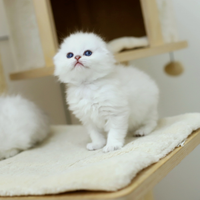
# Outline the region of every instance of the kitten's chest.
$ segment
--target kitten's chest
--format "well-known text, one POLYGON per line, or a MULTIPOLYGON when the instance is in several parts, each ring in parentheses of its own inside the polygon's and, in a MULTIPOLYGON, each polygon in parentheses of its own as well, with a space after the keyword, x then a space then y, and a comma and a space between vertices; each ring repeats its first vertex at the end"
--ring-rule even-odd
POLYGON ((69 106, 70 110, 72 110, 75 115, 80 119, 91 118, 95 119, 99 118, 99 110, 101 103, 98 97, 101 94, 98 94, 98 87, 93 85, 89 86, 83 86, 85 85, 78 87, 69 88, 68 92, 67 99, 69 106))

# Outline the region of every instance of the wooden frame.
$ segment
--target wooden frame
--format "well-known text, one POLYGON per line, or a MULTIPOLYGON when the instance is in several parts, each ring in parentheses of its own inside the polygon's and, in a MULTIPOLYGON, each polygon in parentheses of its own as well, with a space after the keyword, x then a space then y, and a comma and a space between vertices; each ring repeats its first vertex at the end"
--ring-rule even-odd
POLYGON ((110 199, 121 200, 121 198, 128 199, 141 200, 143 199, 148 200, 152 199, 152 194, 148 192, 151 191, 156 184, 160 181, 176 166, 193 150, 200 144, 200 128, 191 134, 187 139, 183 147, 177 147, 170 153, 165 157, 158 162, 150 166, 138 173, 138 174, 128 186, 118 191, 114 192, 108 192, 82 191, 72 192, 55 195, 36 196, 18 197, 4 197, 6 198, 1 197, 1 199, 10 200, 8 199, 19 200, 62 200, 85 199, 110 199))
MULTIPOLYGON (((55 26, 53 18, 51 9, 50 0, 32 0, 34 7, 39 29, 40 38, 42 46, 45 62, 45 67, 36 69, 18 72, 14 72, 10 74, 10 80, 17 80, 33 78, 42 77, 46 76, 53 75, 53 61, 52 59, 56 52, 58 47, 58 43, 56 34, 55 30, 55 26)), ((115 55, 116 59, 120 62, 124 62, 136 59, 168 52, 178 50, 187 47, 187 43, 184 41, 169 43, 164 43, 162 34, 161 27, 159 20, 158 11, 156 0, 140 0, 144 19, 147 35, 149 42, 149 47, 133 50, 122 52, 115 55)))

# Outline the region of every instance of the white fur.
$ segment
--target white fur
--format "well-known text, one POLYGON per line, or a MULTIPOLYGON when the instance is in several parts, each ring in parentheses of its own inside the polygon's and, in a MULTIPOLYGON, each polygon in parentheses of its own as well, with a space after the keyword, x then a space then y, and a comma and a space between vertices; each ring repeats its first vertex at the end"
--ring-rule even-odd
POLYGON ((113 53, 116 53, 124 49, 132 49, 137 47, 141 47, 148 46, 149 42, 148 43, 148 38, 146 37, 142 37, 138 38, 134 37, 122 37, 115 39, 109 42, 108 42, 107 46, 109 50, 113 53))
POLYGON ((71 35, 65 39, 54 59, 55 66, 56 66, 54 74, 58 77, 61 82, 68 83, 67 97, 67 101, 69 105, 69 109, 77 116, 87 129, 92 141, 91 143, 87 144, 87 149, 94 150, 104 147, 103 151, 107 152, 119 149, 123 146, 125 137, 128 131, 135 131, 135 134, 140 136, 148 134, 156 127, 157 119, 158 89, 154 81, 150 79, 150 77, 141 71, 133 67, 125 68, 120 65, 115 65, 115 61, 112 53, 108 50, 105 42, 99 37, 92 33, 84 33, 80 32, 71 35), (80 61, 84 66, 79 65, 75 67, 76 59, 72 58, 67 58, 66 55, 69 52, 73 52, 75 57, 77 55, 81 56, 80 61), (90 50, 94 53, 88 57, 82 54, 87 50, 90 50), (107 142, 103 134, 104 131, 108 133, 107 142))
POLYGON ((16 96, 1 96, 0 99, 0 160, 6 158, 13 156, 20 152, 20 151, 25 150, 33 146, 36 142, 40 142, 46 137, 49 132, 49 121, 46 115, 33 103, 25 99, 18 95, 16 96))

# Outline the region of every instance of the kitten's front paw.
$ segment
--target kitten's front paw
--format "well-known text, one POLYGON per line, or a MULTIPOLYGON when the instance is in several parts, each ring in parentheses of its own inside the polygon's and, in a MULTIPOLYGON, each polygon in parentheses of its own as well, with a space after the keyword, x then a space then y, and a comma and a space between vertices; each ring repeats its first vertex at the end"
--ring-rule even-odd
POLYGON ((118 150, 122 148, 123 144, 119 143, 114 143, 112 144, 108 144, 103 148, 103 152, 105 153, 110 152, 116 150, 118 150))
POLYGON ((104 145, 105 147, 105 142, 101 143, 88 143, 86 147, 87 149, 91 151, 101 149, 104 145))
POLYGON ((4 154, 0 155, 3 157, 1 158, 0 156, 0 161, 2 158, 6 158, 6 159, 10 157, 12 157, 16 155, 20 152, 18 149, 11 149, 9 150, 8 150, 2 153, 4 154))

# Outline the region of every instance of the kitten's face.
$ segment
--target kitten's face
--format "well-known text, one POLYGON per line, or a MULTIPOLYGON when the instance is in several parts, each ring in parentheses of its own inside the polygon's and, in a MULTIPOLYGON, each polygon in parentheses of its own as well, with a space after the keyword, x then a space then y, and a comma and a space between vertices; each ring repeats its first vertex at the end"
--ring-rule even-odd
POLYGON ((83 82, 90 82, 97 79, 105 76, 110 73, 113 69, 115 61, 112 54, 108 50, 105 42, 101 38, 96 35, 92 33, 75 33, 66 38, 62 44, 58 52, 54 58, 55 70, 54 75, 58 76, 61 82, 68 83, 79 84, 83 82))

